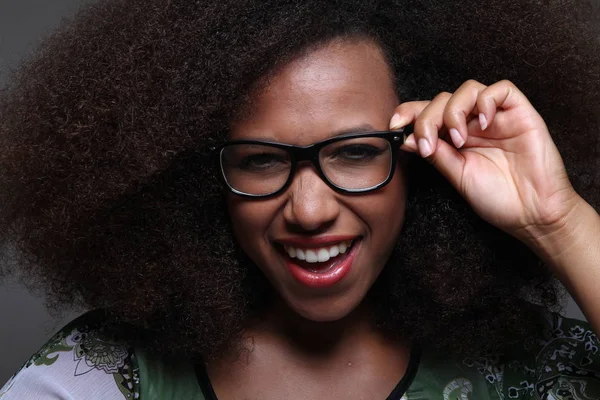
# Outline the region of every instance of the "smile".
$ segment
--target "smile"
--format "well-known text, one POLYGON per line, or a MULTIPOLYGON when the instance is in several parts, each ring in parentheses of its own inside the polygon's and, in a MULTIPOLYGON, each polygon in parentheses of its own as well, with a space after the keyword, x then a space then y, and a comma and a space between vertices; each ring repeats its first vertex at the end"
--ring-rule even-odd
POLYGON ((344 254, 352 245, 352 240, 347 240, 339 243, 318 248, 302 248, 289 245, 285 245, 284 248, 290 258, 296 258, 299 260, 305 261, 308 263, 320 263, 329 261, 332 258, 336 257, 340 254, 344 254))
POLYGON ((291 275, 296 281, 305 286, 317 289, 331 287, 335 285, 350 273, 360 242, 359 237, 340 237, 336 239, 330 237, 321 239, 308 239, 288 240, 279 247, 285 258, 285 262, 291 275))

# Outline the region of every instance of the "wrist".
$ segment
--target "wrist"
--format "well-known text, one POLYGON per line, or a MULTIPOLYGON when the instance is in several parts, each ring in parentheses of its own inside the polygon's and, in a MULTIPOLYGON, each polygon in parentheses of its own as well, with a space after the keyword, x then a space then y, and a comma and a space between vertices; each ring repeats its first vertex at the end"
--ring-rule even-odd
POLYGON ((564 268, 568 268, 569 261, 577 257, 578 253, 587 251, 589 247, 600 240, 600 217, 593 207, 576 194, 568 206, 566 211, 551 223, 527 227, 524 231, 525 243, 545 262, 558 273, 562 273, 564 268))

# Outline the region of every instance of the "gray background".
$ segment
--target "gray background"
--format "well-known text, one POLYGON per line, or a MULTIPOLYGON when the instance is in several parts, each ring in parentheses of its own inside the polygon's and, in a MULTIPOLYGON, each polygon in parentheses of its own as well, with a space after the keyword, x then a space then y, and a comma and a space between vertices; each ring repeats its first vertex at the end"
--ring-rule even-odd
MULTIPOLYGON (((26 360, 34 352, 58 329, 82 311, 64 310, 65 314, 61 317, 49 315, 44 307, 43 300, 28 293, 26 289, 13 280, 0 284, 0 347, 2 354, 0 358, 0 387, 26 360)), ((8 69, 17 65, 20 59, 31 51, 44 35, 51 31, 63 18, 71 16, 85 0, 0 0, 0 86, 6 83, 8 69)), ((568 315, 583 318, 581 312, 570 298, 567 305, 568 315)))

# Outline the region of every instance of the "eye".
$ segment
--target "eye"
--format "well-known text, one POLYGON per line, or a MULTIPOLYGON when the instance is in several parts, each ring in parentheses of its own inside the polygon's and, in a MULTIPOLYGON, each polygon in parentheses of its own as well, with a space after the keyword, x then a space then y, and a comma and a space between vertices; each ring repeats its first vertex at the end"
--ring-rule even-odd
POLYGON ((287 167, 288 163, 285 157, 279 154, 268 153, 264 152, 265 153, 254 154, 246 156, 239 160, 237 166, 239 169, 251 171, 254 170, 260 170, 275 169, 283 167, 287 167))
POLYGON ((333 155, 334 158, 339 158, 343 160, 352 161, 369 161, 382 154, 384 150, 374 146, 366 144, 348 144, 350 145, 345 145, 337 149, 333 155))

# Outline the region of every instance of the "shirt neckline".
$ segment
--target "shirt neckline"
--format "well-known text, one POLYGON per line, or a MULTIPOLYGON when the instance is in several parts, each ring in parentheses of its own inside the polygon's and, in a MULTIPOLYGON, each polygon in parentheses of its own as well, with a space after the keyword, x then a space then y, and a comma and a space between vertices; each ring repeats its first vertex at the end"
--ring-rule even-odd
MULTIPOLYGON (((421 350, 418 346, 414 346, 411 350, 408 366, 403 376, 385 400, 400 400, 402 396, 406 393, 414 380, 420 365, 421 355, 421 350)), ((218 399, 206 370, 204 363, 197 363, 195 366, 195 374, 202 393, 206 400, 218 400, 218 399)))

